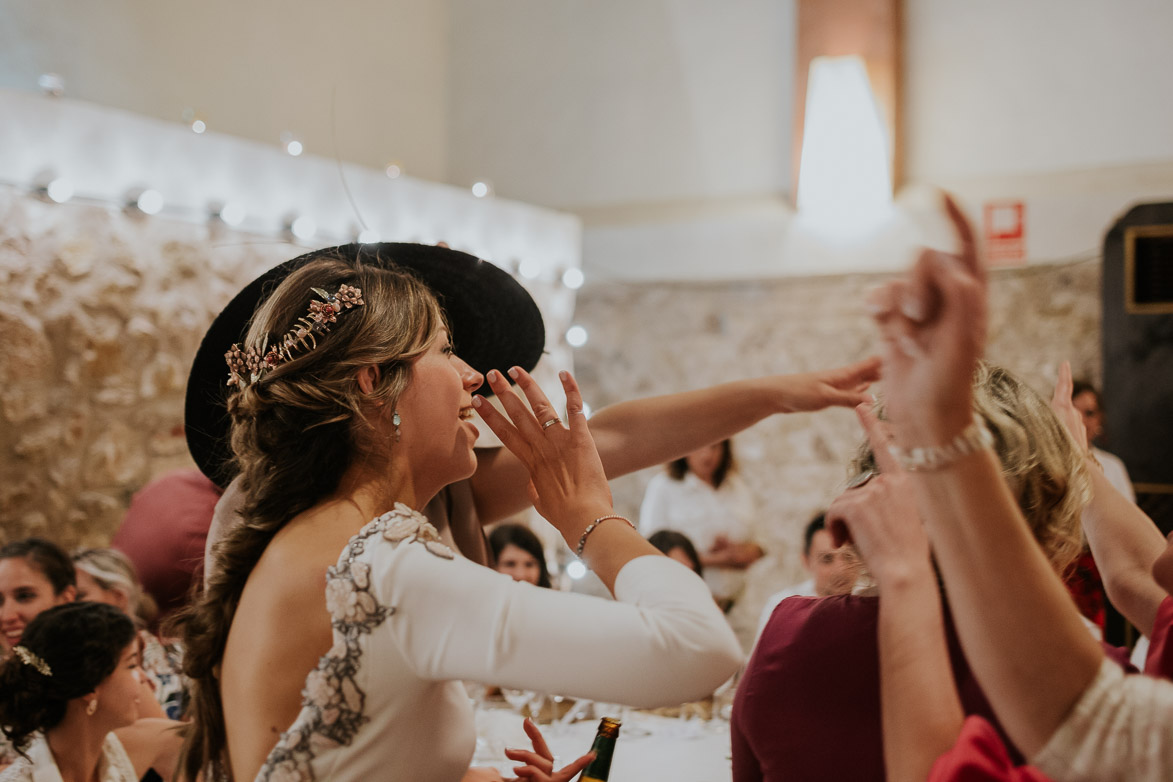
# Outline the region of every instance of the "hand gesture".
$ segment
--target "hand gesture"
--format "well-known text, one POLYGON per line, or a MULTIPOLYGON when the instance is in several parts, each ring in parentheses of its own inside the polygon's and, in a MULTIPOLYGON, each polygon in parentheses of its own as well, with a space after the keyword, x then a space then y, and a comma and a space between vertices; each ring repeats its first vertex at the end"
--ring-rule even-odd
POLYGON ((484 421, 502 442, 524 465, 530 476, 529 493, 537 512, 557 527, 564 536, 577 535, 590 520, 612 512, 612 497, 603 468, 588 427, 578 386, 568 371, 559 372, 567 401, 567 423, 563 424, 553 406, 530 374, 515 366, 509 373, 527 398, 530 408, 526 406, 497 370, 488 372, 488 382, 507 413, 508 418, 478 396, 473 402, 484 421))
POLYGON ((525 765, 513 768, 519 779, 532 780, 536 782, 569 782, 595 758, 594 752, 589 752, 558 771, 553 770, 554 758, 537 726, 527 717, 523 723, 524 730, 531 739, 533 751, 517 749, 507 749, 504 754, 511 760, 525 765))
POLYGON ((783 412, 812 412, 835 406, 853 407, 871 400, 866 392, 869 385, 880 378, 880 357, 870 358, 836 369, 790 375, 785 377, 786 385, 783 395, 783 412))
POLYGON ((952 199, 946 196, 945 205, 960 242, 960 253, 953 255, 925 249, 909 274, 903 279, 888 283, 875 291, 870 301, 884 341, 883 370, 886 406, 898 440, 905 446, 929 446, 946 444, 973 421, 971 385, 976 364, 984 352, 987 324, 986 271, 979 259, 971 227, 952 199))
POLYGON ((1072 398, 1073 388, 1073 382, 1069 361, 1063 361, 1060 366, 1059 372, 1051 402, 1051 406, 1056 415, 1075 440, 1077 449, 1082 452, 1088 450, 1086 428, 1083 414, 1074 406, 1072 398))
POLYGON ((873 449, 880 472, 846 491, 832 502, 826 513, 826 524, 836 546, 852 540, 882 592, 891 579, 905 576, 917 568, 929 566, 929 542, 919 516, 914 493, 905 472, 889 451, 891 436, 887 426, 877 418, 869 406, 860 404, 856 411, 873 449))

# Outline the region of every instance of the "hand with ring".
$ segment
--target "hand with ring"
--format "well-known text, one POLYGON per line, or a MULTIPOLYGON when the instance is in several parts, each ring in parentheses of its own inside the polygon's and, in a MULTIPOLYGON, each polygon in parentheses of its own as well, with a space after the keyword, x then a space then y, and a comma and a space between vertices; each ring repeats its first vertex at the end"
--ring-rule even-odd
POLYGON ((562 419, 530 374, 515 366, 508 373, 529 402, 528 407, 499 371, 488 372, 487 379, 505 411, 505 415, 479 397, 474 398, 474 403, 482 419, 504 444, 524 465, 530 476, 529 494, 538 512, 553 524, 573 546, 589 521, 612 513, 612 497, 605 473, 588 426, 579 389, 571 373, 563 371, 560 375, 567 402, 567 426, 560 426, 562 419))

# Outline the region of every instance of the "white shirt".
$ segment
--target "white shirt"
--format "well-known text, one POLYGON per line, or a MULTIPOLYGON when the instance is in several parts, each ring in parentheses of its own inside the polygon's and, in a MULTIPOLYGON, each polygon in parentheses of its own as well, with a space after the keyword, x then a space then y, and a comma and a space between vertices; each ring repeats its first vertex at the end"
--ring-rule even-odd
POLYGON ((757 632, 757 636, 760 636, 763 629, 777 606, 785 599, 796 596, 803 597, 816 597, 814 579, 811 578, 794 586, 771 595, 766 601, 760 616, 757 632))
MULTIPOLYGON (((15 762, 0 774, 0 782, 62 782, 62 778, 47 741, 42 735, 37 735, 31 742, 26 752, 27 758, 18 756, 15 762)), ((106 736, 103 746, 98 768, 98 779, 102 782, 138 782, 139 778, 128 755, 115 735, 111 733, 106 736)))
POLYGON ((704 698, 734 672, 741 661, 740 648, 702 582, 686 567, 663 556, 640 557, 626 564, 615 579, 616 602, 533 587, 454 555, 423 516, 399 504, 396 509, 367 524, 351 541, 327 576, 326 598, 334 629, 334 645, 307 677, 302 710, 268 757, 258 781, 403 779, 415 782, 457 782, 467 770, 476 743, 473 712, 460 679, 650 708, 704 698))
MULTIPOLYGON (((701 555, 709 551, 718 536, 724 536, 734 543, 757 542, 755 531, 757 512, 751 493, 739 475, 729 473, 716 490, 689 471, 679 482, 665 473, 655 475, 648 484, 640 510, 639 531, 646 537, 660 530, 672 530, 686 534, 701 555)), ((744 586, 744 571, 732 568, 705 567, 705 581, 717 598, 735 598, 744 586)))
POLYGON ((1093 446, 1092 450, 1096 458, 1102 465, 1105 477, 1112 486, 1124 496, 1135 503, 1136 499, 1135 492, 1126 468, 1122 460, 1119 457, 1093 446))

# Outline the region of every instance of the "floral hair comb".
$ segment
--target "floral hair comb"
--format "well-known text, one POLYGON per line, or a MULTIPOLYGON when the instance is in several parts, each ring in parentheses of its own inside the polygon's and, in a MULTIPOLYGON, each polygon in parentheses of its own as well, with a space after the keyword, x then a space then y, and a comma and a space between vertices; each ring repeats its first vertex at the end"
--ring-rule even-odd
POLYGON ((40 657, 30 650, 23 646, 17 645, 12 648, 13 653, 25 664, 30 666, 44 676, 48 677, 52 675, 49 665, 40 657))
POLYGON ((307 315, 298 318, 297 324, 286 333, 277 344, 269 345, 268 335, 263 339, 259 348, 253 345, 243 350, 239 343, 234 345, 224 354, 229 370, 227 385, 241 388, 260 379, 265 372, 293 359, 296 353, 314 349, 317 345, 316 337, 329 332, 329 324, 337 322, 337 315, 351 309, 365 304, 360 289, 343 283, 334 294, 317 287, 310 288, 321 300, 311 300, 307 315))

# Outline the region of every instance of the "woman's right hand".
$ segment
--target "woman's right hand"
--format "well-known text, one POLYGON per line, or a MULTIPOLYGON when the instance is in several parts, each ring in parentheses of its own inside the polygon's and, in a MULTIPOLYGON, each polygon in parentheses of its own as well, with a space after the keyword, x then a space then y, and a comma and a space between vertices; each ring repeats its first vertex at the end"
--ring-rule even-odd
POLYGON ((567 539, 576 538, 591 520, 612 512, 612 496, 600 459, 586 421, 580 391, 573 377, 565 371, 559 373, 567 400, 567 421, 562 423, 554 407, 529 373, 515 366, 509 373, 530 403, 528 408, 498 370, 491 370, 486 378, 508 415, 503 415, 485 400, 476 396, 473 403, 482 419, 507 448, 522 462, 530 476, 530 496, 537 511, 557 527, 567 539))

